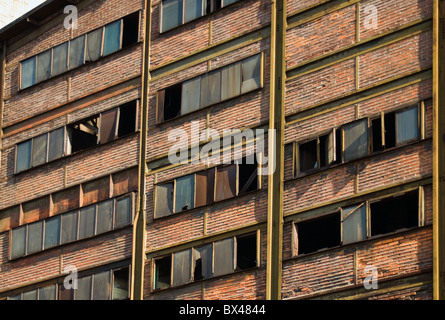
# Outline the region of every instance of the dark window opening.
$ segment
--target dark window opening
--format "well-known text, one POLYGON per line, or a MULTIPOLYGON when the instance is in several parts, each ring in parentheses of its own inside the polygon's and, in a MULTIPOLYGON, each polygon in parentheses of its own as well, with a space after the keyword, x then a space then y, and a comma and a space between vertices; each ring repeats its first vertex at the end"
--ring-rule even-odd
POLYGON ((69 125, 68 130, 71 147, 71 153, 73 153, 96 146, 98 141, 98 134, 99 130, 98 121, 99 117, 95 117, 77 124, 69 125))
POLYGON ((341 244, 340 226, 340 213, 335 214, 308 221, 301 222, 297 224, 298 238, 298 254, 304 254, 314 252, 323 249, 338 246, 341 244))
POLYGON ((126 104, 120 107, 120 112, 118 130, 118 137, 121 137, 128 134, 132 133, 136 131, 136 113, 137 115, 136 101, 132 101, 132 102, 126 104))
POLYGON ((257 163, 249 164, 244 162, 247 159, 243 159, 243 163, 239 163, 239 193, 240 195, 248 192, 253 191, 258 189, 258 180, 257 163))
POLYGON ((139 12, 137 12, 123 18, 123 26, 122 47, 124 48, 130 45, 137 43, 139 39, 139 12))
POLYGON ((257 242, 256 235, 245 237, 237 237, 237 270, 243 270, 256 267, 257 265, 257 242))
POLYGON ((155 278, 154 289, 160 289, 169 287, 171 282, 171 256, 169 256, 156 260, 155 263, 155 278))
POLYGON ((300 172, 304 172, 318 167, 317 156, 317 141, 316 139, 299 145, 299 156, 300 162, 299 164, 300 172))
POLYGON ((129 268, 127 267, 125 268, 113 271, 113 290, 112 299, 115 300, 119 300, 128 299, 129 295, 129 268))
POLYGON ((387 113, 389 114, 385 114, 384 120, 385 130, 385 147, 388 148, 394 147, 396 144, 396 138, 395 117, 395 113, 387 113))
POLYGON ((221 8, 222 6, 222 0, 206 0, 206 13, 208 14, 217 10, 221 8))
POLYGON ((336 159, 335 163, 342 163, 343 159, 342 158, 342 149, 343 145, 342 140, 342 130, 338 129, 340 130, 336 130, 335 135, 336 145, 336 149, 335 151, 336 155, 336 159))
POLYGON ((370 205, 371 215, 371 235, 385 234, 399 230, 418 226, 418 191, 416 190, 397 197, 393 197, 381 200, 370 205))
POLYGON ((372 120, 372 151, 375 152, 380 151, 383 149, 382 132, 382 128, 381 117, 372 120))
POLYGON ((163 120, 165 121, 179 116, 181 112, 181 101, 182 85, 175 85, 165 90, 164 105, 163 120))

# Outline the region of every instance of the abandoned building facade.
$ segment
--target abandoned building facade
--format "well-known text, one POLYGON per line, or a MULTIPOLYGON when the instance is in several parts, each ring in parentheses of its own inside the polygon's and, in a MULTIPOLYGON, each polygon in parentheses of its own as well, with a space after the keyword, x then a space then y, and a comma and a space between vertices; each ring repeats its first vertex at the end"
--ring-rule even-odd
POLYGON ((427 0, 49 0, 0 30, 0 300, 215 299, 445 299, 443 203, 443 178, 445 126, 443 74, 445 0, 427 0), (77 289, 66 281, 76 276, 77 289))

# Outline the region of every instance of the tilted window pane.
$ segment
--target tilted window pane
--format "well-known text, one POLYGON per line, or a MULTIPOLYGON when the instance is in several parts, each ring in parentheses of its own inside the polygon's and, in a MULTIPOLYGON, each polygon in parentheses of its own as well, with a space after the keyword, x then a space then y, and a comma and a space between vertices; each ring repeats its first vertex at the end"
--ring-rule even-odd
POLYGON ((21 63, 21 89, 23 89, 31 86, 35 84, 36 82, 36 57, 32 57, 32 58, 26 60, 21 63))
POLYGON ((97 232, 98 234, 106 232, 112 230, 113 226, 113 201, 115 200, 111 200, 100 203, 98 206, 97 225, 97 232))
POLYGON ((218 70, 202 77, 201 84, 201 107, 205 107, 219 102, 221 101, 221 72, 222 71, 218 70))
POLYGON ((37 55, 37 69, 36 82, 39 82, 45 80, 49 78, 51 74, 51 50, 49 50, 37 55))
POLYGON ((162 2, 162 31, 166 31, 182 24, 183 8, 183 0, 166 0, 162 2))
POLYGON ((45 237, 44 248, 46 249, 59 245, 60 241, 60 216, 56 216, 56 217, 49 219, 45 221, 45 237))
POLYGON ((183 251, 173 254, 173 285, 179 285, 184 284, 190 282, 191 278, 191 249, 183 251))
POLYGON ((113 286, 112 299, 114 300, 118 300, 127 299, 129 296, 129 267, 113 271, 113 286))
POLYGON ((351 243, 366 239, 366 208, 365 204, 360 206, 353 206, 342 209, 343 239, 343 244, 351 243))
POLYGON ((65 129, 64 127, 63 127, 61 128, 50 132, 49 143, 48 157, 48 161, 49 161, 62 157, 64 154, 65 129))
POLYGON ((95 232, 95 220, 96 206, 94 205, 80 210, 79 225, 79 239, 82 239, 94 236, 95 232))
POLYGON ((101 55, 102 37, 103 29, 101 28, 87 34, 87 42, 86 57, 85 61, 95 61, 99 59, 101 55))
POLYGON ((32 155, 32 166, 37 166, 46 162, 47 150, 47 141, 48 137, 47 134, 46 134, 33 138, 32 155))
POLYGON ((78 279, 78 288, 75 293, 75 300, 91 300, 91 282, 92 278, 91 276, 87 276, 78 279))
POLYGON ((101 114, 100 121, 99 135, 100 139, 100 143, 104 143, 108 142, 112 140, 116 137, 117 131, 116 133, 117 126, 116 128, 118 109, 116 108, 111 110, 110 110, 101 114))
POLYGON ((240 95, 241 91, 241 63, 235 63, 237 64, 230 65, 222 69, 221 96, 221 100, 224 100, 240 95))
POLYGON ((418 125, 418 108, 416 107, 414 108, 408 109, 404 111, 396 113, 396 143, 400 143, 411 140, 419 138, 418 125))
POLYGON ((202 14, 202 0, 185 0, 185 22, 188 22, 193 20, 201 16, 202 14))
POLYGON ((80 66, 84 63, 85 49, 85 35, 78 37, 70 41, 69 65, 70 70, 80 66))
POLYGON ((212 267, 213 245, 209 244, 204 246, 193 249, 193 266, 194 268, 193 272, 194 280, 198 280, 210 278, 212 275, 212 267))
POLYGON ((216 179, 215 201, 218 201, 233 197, 236 195, 236 165, 230 165, 225 167, 217 168, 216 179))
POLYGON ((156 206, 155 217, 162 217, 173 214, 173 183, 167 183, 169 184, 165 184, 156 186, 156 206))
POLYGON ((104 56, 115 52, 119 50, 121 46, 121 20, 118 20, 105 26, 105 32, 103 50, 103 54, 104 56))
POLYGON ((61 242, 62 244, 70 242, 77 240, 77 215, 78 217, 77 211, 75 212, 67 213, 62 215, 62 235, 61 242))
POLYGON ((242 83, 241 92, 244 93, 254 90, 261 87, 261 54, 243 60, 242 69, 242 83))
POLYGON ((37 300, 37 289, 23 293, 23 300, 37 300))
POLYGON ((31 156, 32 140, 29 140, 22 143, 18 144, 17 144, 16 165, 16 172, 19 172, 30 168, 31 164, 31 156))
POLYGON ((26 226, 23 226, 12 230, 11 258, 13 259, 19 257, 23 256, 25 255, 26 243, 26 226))
POLYGON ((194 195, 195 179, 194 175, 190 175, 176 179, 176 189, 175 194, 176 192, 175 203, 175 212, 178 212, 189 209, 194 208, 194 195))
POLYGON ((115 227, 119 227, 127 225, 131 223, 131 217, 132 209, 131 207, 132 201, 131 197, 126 197, 116 201, 116 218, 115 227))
POLYGON ((52 285, 50 286, 49 286, 42 288, 39 289, 39 300, 56 300, 56 285, 52 285))
POLYGON ((33 223, 28 225, 28 237, 27 254, 29 254, 37 252, 42 250, 43 238, 43 221, 39 221, 41 222, 33 223))
POLYGON ((67 71, 68 57, 68 42, 66 42, 56 47, 54 47, 53 52, 53 59, 52 76, 58 75, 66 71, 67 71))
POLYGON ((347 161, 353 160, 368 155, 368 124, 367 119, 345 126, 344 131, 344 160, 347 161))
POLYGON ((234 238, 230 238, 220 241, 214 243, 214 276, 224 275, 230 273, 234 271, 234 238))
POLYGON ((94 275, 93 296, 93 300, 108 300, 110 296, 110 271, 106 271, 106 272, 99 273, 94 275))
POLYGON ((197 78, 184 82, 182 85, 182 89, 181 110, 181 114, 189 113, 195 110, 199 109, 200 103, 201 82, 201 78, 197 78))

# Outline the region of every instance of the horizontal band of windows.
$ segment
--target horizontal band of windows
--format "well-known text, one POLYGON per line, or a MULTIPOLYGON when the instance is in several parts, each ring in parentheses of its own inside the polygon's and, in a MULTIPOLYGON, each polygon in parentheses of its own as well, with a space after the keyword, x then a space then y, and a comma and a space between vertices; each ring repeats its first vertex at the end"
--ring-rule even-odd
POLYGON ((363 241, 378 236, 418 227, 423 226, 425 222, 424 211, 424 202, 423 187, 418 189, 400 194, 393 195, 389 195, 383 198, 373 199, 349 206, 340 208, 338 210, 313 219, 309 219, 293 223, 292 250, 293 256, 311 253, 326 249, 363 241))
POLYGON ((166 183, 160 183, 155 186, 155 209, 154 217, 157 218, 168 216, 191 209, 211 204, 241 195, 261 188, 261 180, 258 175, 258 164, 255 159, 252 163, 248 163, 246 157, 238 163, 227 165, 223 165, 178 178, 166 183))
POLYGON ((71 281, 67 283, 58 283, 27 291, 7 297, 7 300, 126 300, 130 298, 130 270, 131 266, 121 268, 117 268, 92 274, 87 276, 81 277, 77 279, 73 272, 71 281), (75 281, 77 285, 76 289, 74 285, 75 281))
POLYGON ((175 28, 203 16, 214 12, 224 7, 226 7, 241 0, 165 0, 160 3, 161 18, 160 21, 160 31, 161 33, 175 28))
POLYGON ((152 287, 153 290, 165 289, 197 281, 211 278, 258 267, 259 263, 258 233, 254 234, 241 235, 198 246, 170 254, 166 256, 154 259, 154 273, 152 287))
POLYGON ((63 43, 55 47, 20 62, 19 88, 24 89, 51 78, 77 68, 87 63, 92 62, 139 42, 140 16, 139 11, 85 34, 63 43))
POLYGON ((333 129, 316 137, 299 142, 290 143, 285 146, 286 157, 292 159, 293 176, 295 177, 327 168, 332 165, 357 160, 376 153, 393 148, 402 146, 424 138, 425 134, 425 123, 426 119, 424 109, 424 104, 420 104, 416 106, 406 107, 400 110, 383 113, 377 116, 369 118, 363 118, 333 129))
POLYGON ((11 260, 56 247, 60 245, 70 243, 79 240, 85 239, 130 225, 133 221, 134 212, 134 192, 127 195, 111 199, 70 212, 61 214, 42 220, 25 225, 19 227, 11 230, 10 257, 11 260))
POLYGON ((157 111, 156 120, 158 124, 224 101, 261 88, 263 87, 264 54, 260 53, 240 61, 218 69, 211 71, 204 75, 194 78, 159 91, 157 94, 157 111))
POLYGON ((14 172, 18 173, 41 165, 71 154, 94 147, 98 145, 106 143, 137 131, 138 99, 89 118, 60 128, 17 144, 15 150, 15 165, 14 172))

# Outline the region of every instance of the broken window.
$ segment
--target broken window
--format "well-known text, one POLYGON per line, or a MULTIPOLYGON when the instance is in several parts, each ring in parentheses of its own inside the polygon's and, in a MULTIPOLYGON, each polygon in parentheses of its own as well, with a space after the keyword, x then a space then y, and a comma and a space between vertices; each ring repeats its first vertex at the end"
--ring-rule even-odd
POLYGON ((195 185, 195 175, 190 175, 176 179, 175 194, 175 213, 194 208, 194 201, 195 191, 194 193, 195 185))
POLYGON ((193 251, 193 277, 194 281, 211 278, 212 274, 212 266, 213 248, 213 244, 208 244, 203 246, 194 248, 193 251))
POLYGON ((357 206, 353 206, 342 208, 341 212, 342 224, 342 243, 345 244, 356 242, 363 240, 367 238, 367 226, 366 207, 365 202, 357 206))
POLYGON ((31 156, 32 144, 32 140, 30 140, 17 144, 16 149, 16 161, 15 172, 17 173, 25 170, 30 168, 31 166, 31 156))
POLYGON ((85 42, 86 36, 82 35, 70 41, 69 62, 69 68, 72 69, 76 68, 84 64, 85 62, 85 42))
POLYGON ((240 236, 236 238, 237 242, 236 243, 237 252, 236 253, 236 264, 237 270, 243 270, 253 268, 257 266, 257 239, 256 235, 251 235, 247 236, 240 236))
POLYGON ((182 85, 176 85, 166 89, 163 93, 163 116, 162 121, 164 121, 175 118, 181 115, 181 107, 182 89, 182 85))
POLYGON ((60 215, 49 219, 44 222, 45 226, 45 231, 44 248, 47 249, 54 247, 60 244, 60 226, 61 220, 60 215))
POLYGON ((218 241, 214 243, 214 276, 222 275, 234 272, 234 238, 230 238, 224 240, 218 241))
POLYGON ((399 196, 394 196, 370 203, 371 236, 388 233, 407 228, 417 227, 419 223, 419 201, 418 190, 412 191, 399 196))
POLYGON ((105 56, 118 51, 121 47, 121 28, 122 24, 120 19, 117 21, 113 22, 105 26, 104 35, 103 51, 103 55, 105 56))
POLYGON ((51 75, 51 76, 55 76, 60 74, 68 70, 68 46, 69 42, 65 42, 53 48, 52 70, 51 75))
POLYGON ((261 75, 262 55, 256 55, 245 59, 242 63, 242 80, 241 93, 245 93, 259 88, 261 87, 261 75))
POLYGON ((37 65, 36 78, 36 82, 40 82, 45 80, 49 78, 51 75, 51 50, 48 50, 38 55, 37 56, 37 65))
POLYGON ((36 57, 32 57, 20 63, 20 68, 21 72, 20 74, 21 84, 19 88, 24 89, 33 85, 36 83, 36 57))
POLYGON ((322 135, 316 138, 298 145, 298 164, 299 172, 307 172, 317 168, 321 168, 326 167, 334 163, 336 159, 336 150, 335 129, 330 132, 330 133, 322 135))
POLYGON ((239 195, 241 195, 251 191, 257 190, 258 188, 258 165, 256 162, 252 164, 244 163, 238 165, 239 167, 238 171, 239 175, 238 181, 239 183, 239 195))
POLYGON ((171 265, 172 260, 171 255, 166 257, 158 259, 155 260, 155 268, 154 285, 154 289, 160 289, 167 288, 170 286, 171 282, 171 273, 172 263, 171 265))
POLYGON ((216 171, 215 197, 215 201, 219 201, 227 199, 236 196, 237 169, 237 165, 229 165, 222 167, 218 167, 216 171))
POLYGON ((340 217, 338 212, 334 214, 325 216, 311 220, 299 222, 295 226, 298 239, 298 248, 297 250, 298 254, 304 254, 314 252, 323 249, 338 246, 341 244, 340 228, 340 217))
POLYGON ((139 35, 140 15, 139 11, 134 13, 127 16, 122 19, 123 26, 122 37, 122 48, 124 48, 130 45, 137 43, 139 40, 139 35))
POLYGON ((344 161, 349 161, 357 159, 368 155, 368 119, 363 119, 347 125, 343 126, 343 130, 344 138, 343 136, 344 144, 344 150, 343 148, 344 156, 344 161))
POLYGON ((183 10, 183 0, 164 0, 162 3, 162 32, 172 29, 182 24, 183 10))
POLYGON ((70 148, 69 153, 73 153, 96 146, 98 142, 99 123, 99 116, 95 116, 88 119, 68 126, 67 128, 69 140, 69 146, 70 148))
POLYGON ((173 285, 179 285, 184 284, 190 282, 191 278, 191 249, 182 251, 173 254, 173 285))
POLYGON ((317 140, 315 139, 305 143, 299 144, 299 168, 300 172, 306 172, 318 167, 317 154, 317 140))
POLYGON ((129 297, 129 267, 126 267, 121 269, 115 270, 113 270, 113 282, 112 299, 115 300, 119 300, 128 299, 129 297))

